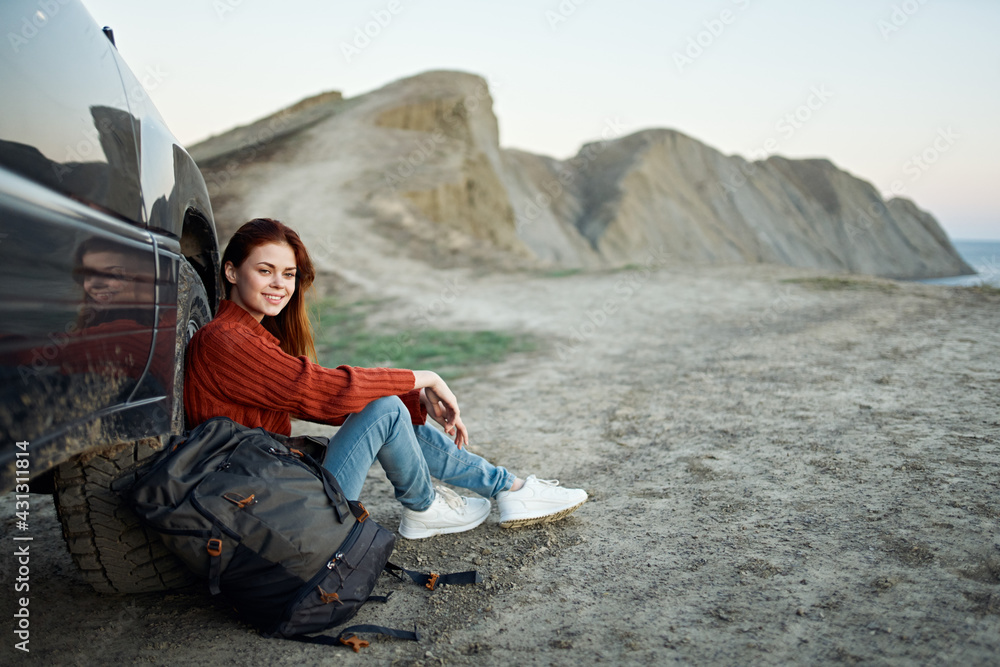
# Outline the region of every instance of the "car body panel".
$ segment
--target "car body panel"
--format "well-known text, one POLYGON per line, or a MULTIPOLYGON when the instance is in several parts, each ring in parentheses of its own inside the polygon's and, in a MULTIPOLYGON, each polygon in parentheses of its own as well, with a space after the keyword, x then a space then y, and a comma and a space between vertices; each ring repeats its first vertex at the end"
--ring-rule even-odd
POLYGON ((59 11, 41 21, 42 10, 37 2, 6 0, 0 4, 0 25, 13 27, 23 41, 15 41, 8 35, 9 48, 0 49, 0 165, 36 180, 50 188, 113 213, 126 220, 139 222, 143 220, 136 133, 119 72, 118 59, 113 46, 79 2, 52 3, 59 11), (20 36, 15 29, 26 21, 35 31, 22 27, 20 36))
POLYGON ((0 490, 12 488, 15 442, 31 442, 31 475, 38 474, 77 454, 97 447, 169 433, 173 406, 179 263, 187 256, 206 282, 213 310, 217 303, 218 245, 207 189, 198 168, 167 128, 139 80, 134 76, 102 30, 77 0, 51 2, 5 0, 0 5, 0 20, 10 47, 0 49, 0 262, 6 289, 0 299, 0 490))

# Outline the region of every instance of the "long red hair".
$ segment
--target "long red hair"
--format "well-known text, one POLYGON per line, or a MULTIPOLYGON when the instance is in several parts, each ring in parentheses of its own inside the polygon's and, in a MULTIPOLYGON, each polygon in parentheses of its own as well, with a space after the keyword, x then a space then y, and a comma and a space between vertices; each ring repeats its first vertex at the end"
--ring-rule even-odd
POLYGON ((246 223, 238 229, 228 243, 222 259, 221 279, 226 299, 230 297, 232 285, 226 277, 225 267, 228 262, 239 268, 255 247, 269 243, 285 243, 293 249, 296 262, 296 289, 286 306, 276 317, 264 316, 261 323, 267 330, 280 340, 281 349, 292 356, 306 355, 315 362, 316 354, 312 329, 309 321, 305 303, 305 293, 315 280, 315 270, 304 244, 296 232, 279 221, 267 218, 257 218, 246 223))

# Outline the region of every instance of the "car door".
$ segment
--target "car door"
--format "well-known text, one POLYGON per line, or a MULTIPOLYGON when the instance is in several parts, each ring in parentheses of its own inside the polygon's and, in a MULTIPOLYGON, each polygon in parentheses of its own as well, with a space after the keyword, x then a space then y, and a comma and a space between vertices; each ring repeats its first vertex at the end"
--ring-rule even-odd
MULTIPOLYGON (((30 440, 37 447, 71 433, 87 436, 80 449, 97 440, 113 442, 127 435, 130 439, 157 428, 129 422, 130 409, 165 392, 147 372, 155 322, 156 243, 143 224, 135 119, 130 113, 112 44, 79 2, 3 1, 0 5, 0 22, 8 42, 0 52, 0 274, 4 287, 0 300, 0 436, 4 449, 0 457, 8 465, 14 441, 30 440)), ((35 449, 39 456, 65 458, 74 452, 64 449, 48 452, 43 447, 35 449)), ((55 461, 37 461, 40 469, 55 461)))

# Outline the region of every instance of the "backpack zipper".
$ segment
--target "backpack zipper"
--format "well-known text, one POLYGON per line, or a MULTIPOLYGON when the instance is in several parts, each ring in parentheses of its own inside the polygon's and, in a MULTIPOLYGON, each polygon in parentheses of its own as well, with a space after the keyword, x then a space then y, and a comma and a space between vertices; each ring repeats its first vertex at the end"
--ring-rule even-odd
POLYGON ((341 546, 326 564, 325 568, 321 568, 302 588, 293 600, 289 603, 275 627, 279 627, 288 620, 305 597, 322 582, 329 572, 333 570, 338 560, 342 559, 358 539, 362 531, 363 523, 356 522, 341 546))
POLYGON ((297 465, 305 469, 318 479, 322 478, 321 473, 311 467, 301 458, 289 452, 284 452, 272 446, 268 448, 267 452, 275 456, 290 460, 297 465))
POLYGON ((362 522, 356 522, 341 546, 327 564, 326 566, 328 570, 333 570, 338 560, 343 559, 344 555, 352 548, 359 538, 362 531, 362 522))

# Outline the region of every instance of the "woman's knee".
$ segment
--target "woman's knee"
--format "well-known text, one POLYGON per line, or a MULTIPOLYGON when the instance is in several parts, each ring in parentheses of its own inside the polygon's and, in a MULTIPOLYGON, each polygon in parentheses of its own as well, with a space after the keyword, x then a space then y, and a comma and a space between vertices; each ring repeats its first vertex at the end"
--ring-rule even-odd
POLYGON ((409 421, 409 413, 405 405, 398 396, 388 396, 373 400, 361 411, 376 414, 380 416, 385 414, 396 415, 405 415, 409 421))

